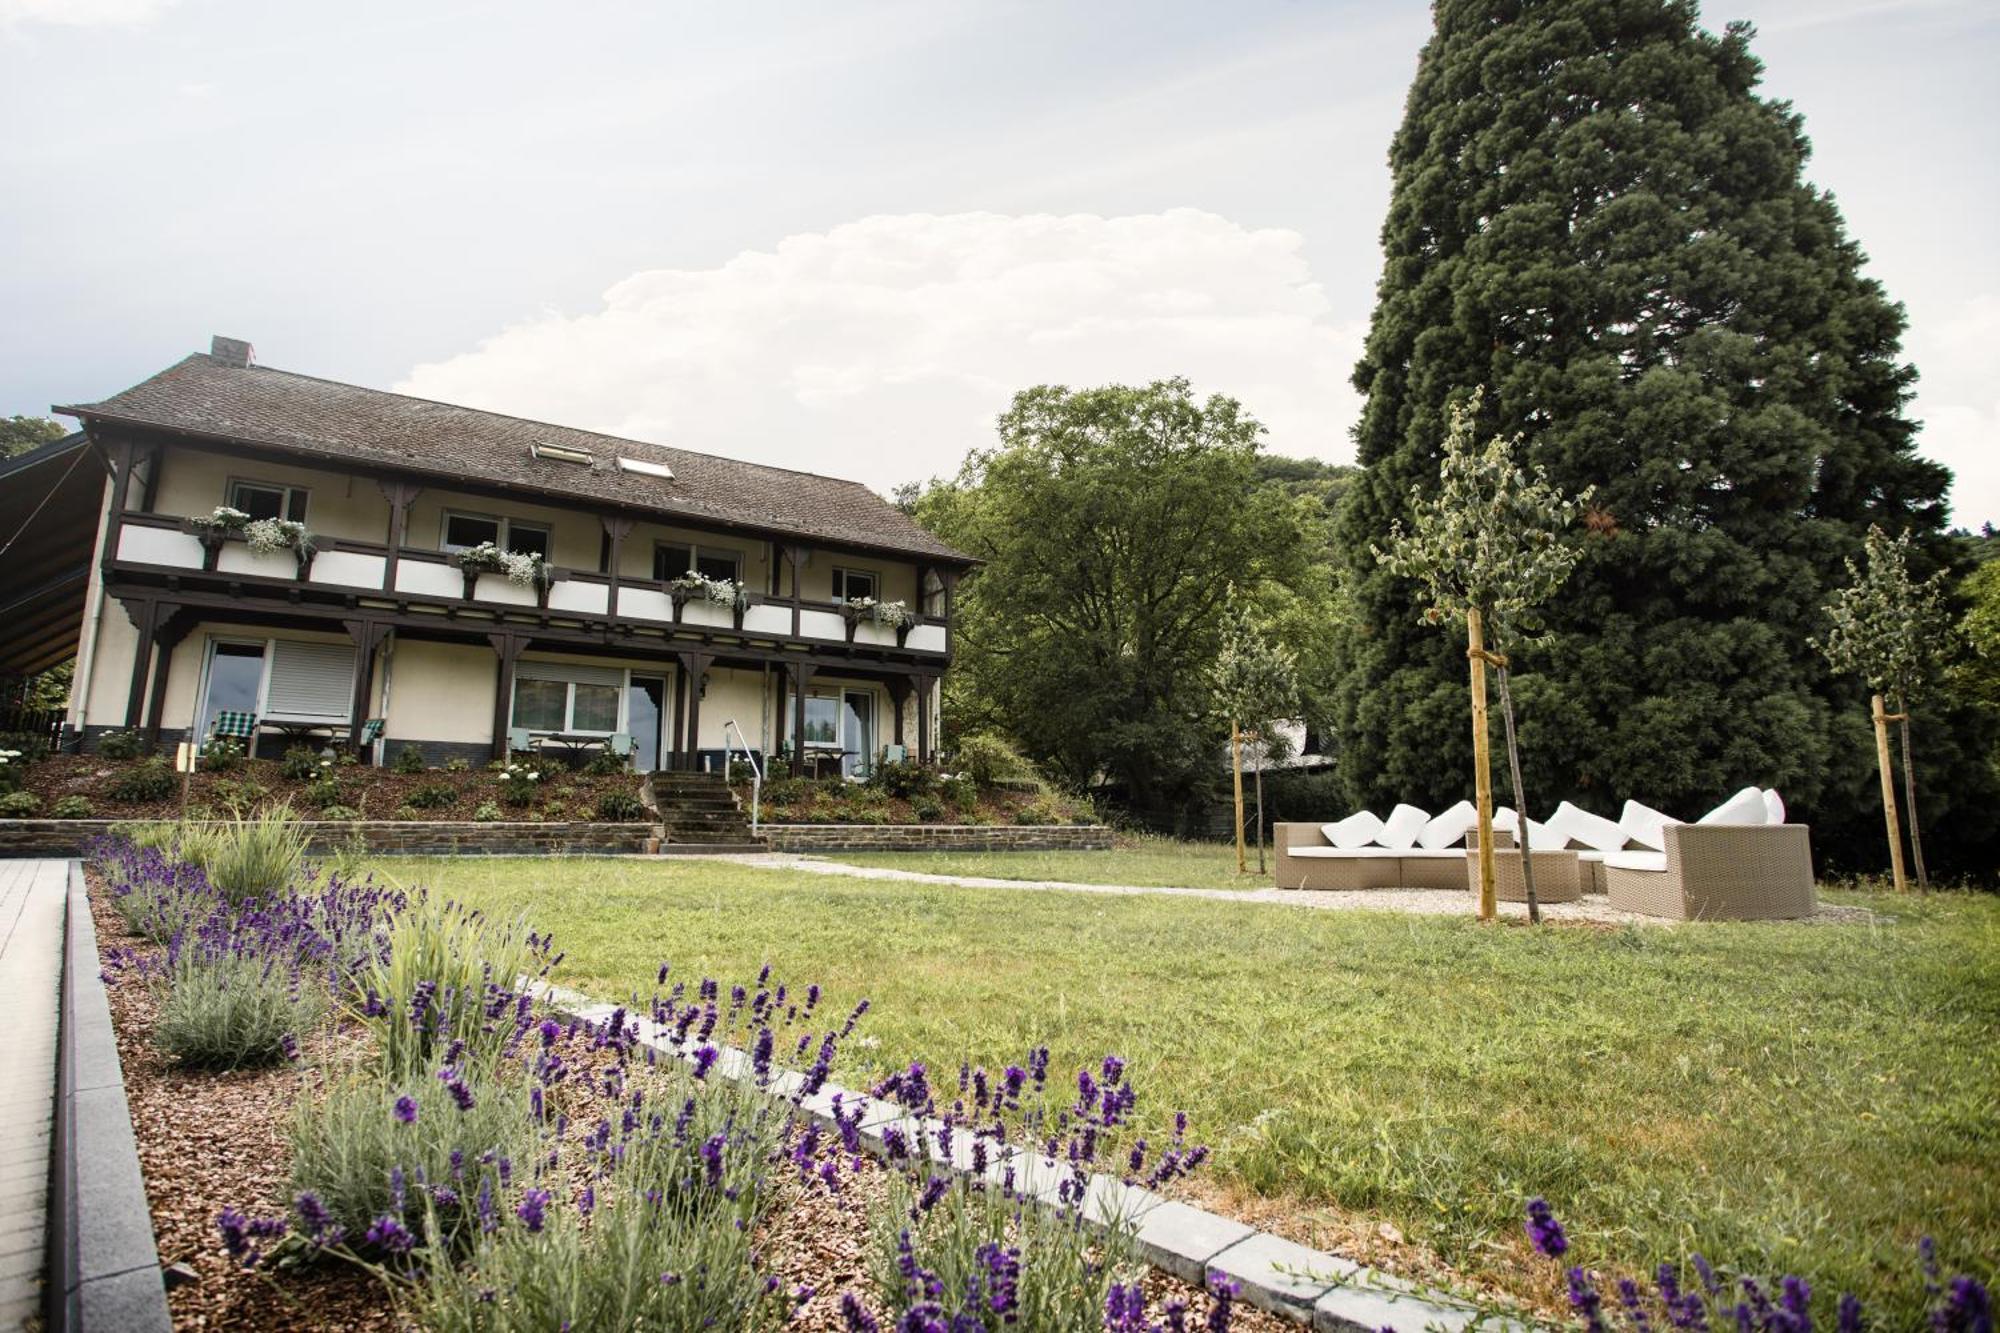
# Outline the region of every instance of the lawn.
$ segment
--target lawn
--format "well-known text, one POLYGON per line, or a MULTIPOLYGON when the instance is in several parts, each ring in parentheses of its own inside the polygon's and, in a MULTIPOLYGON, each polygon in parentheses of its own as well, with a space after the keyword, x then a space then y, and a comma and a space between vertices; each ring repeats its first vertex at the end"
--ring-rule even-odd
POLYGON ((1184 1105, 1217 1151, 1217 1183, 1307 1220, 1358 1214, 1389 1222, 1470 1277, 1550 1300, 1550 1264, 1524 1262, 1518 1221, 1524 1199, 1545 1193, 1572 1229, 1576 1259, 1627 1271, 1695 1250, 1745 1271, 1806 1273, 1823 1293, 1856 1289, 1895 1327, 1913 1324, 1923 1296, 1912 1253, 1920 1234, 1936 1234, 1945 1263, 1989 1275, 2000 1246, 2000 968, 2000 898, 1957 894, 1869 902, 1888 918, 1868 926, 1483 927, 1466 920, 1150 897, 1118 898, 841 880, 713 863, 456 859, 377 862, 379 870, 551 928, 568 954, 562 977, 611 998, 650 984, 661 959, 682 974, 748 980, 765 960, 796 986, 821 981, 835 1006, 873 998, 863 1032, 880 1041, 843 1072, 848 1083, 915 1057, 949 1069, 962 1058, 997 1066, 1044 1042, 1064 1069, 1112 1050, 1129 1059, 1155 1120, 1184 1105))
MULTIPOLYGON (((1162 837, 1120 834, 1116 851, 903 852, 843 853, 826 857, 843 863, 924 873, 1097 884, 1238 889, 1271 887, 1270 873, 1258 875, 1255 847, 1247 851, 1248 874, 1237 874, 1234 844, 1178 841, 1162 837)), ((1271 865, 1272 854, 1267 846, 1266 865, 1271 865)))

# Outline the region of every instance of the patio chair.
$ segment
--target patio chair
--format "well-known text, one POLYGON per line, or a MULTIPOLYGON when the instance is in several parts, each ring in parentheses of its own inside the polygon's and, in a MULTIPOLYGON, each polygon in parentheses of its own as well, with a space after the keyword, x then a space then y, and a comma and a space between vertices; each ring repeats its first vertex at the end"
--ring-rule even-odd
POLYGON ((367 752, 381 737, 385 728, 385 718, 372 718, 364 721, 359 731, 353 739, 352 748, 357 756, 367 752))
POLYGON ((510 753, 520 753, 529 751, 533 748, 531 734, 528 728, 522 727, 509 728, 508 741, 510 753))
POLYGON ((906 762, 908 753, 906 746, 899 744, 890 744, 882 747, 882 760, 884 764, 906 762))
POLYGON ((207 740, 211 742, 221 739, 235 740, 243 744, 246 755, 253 757, 259 728, 259 718, 254 712, 229 710, 218 710, 212 723, 207 740))
POLYGON ((1602 854, 1605 885, 1612 906, 1642 914, 1680 920, 1735 920, 1784 919, 1809 916, 1817 909, 1808 826, 1783 822, 1783 803, 1776 795, 1753 787, 1741 790, 1693 825, 1669 820, 1632 840, 1642 845, 1656 836, 1660 850, 1630 850, 1602 854))
POLYGON ((614 733, 607 737, 605 744, 606 752, 615 757, 629 761, 635 753, 636 747, 633 736, 628 733, 614 733))

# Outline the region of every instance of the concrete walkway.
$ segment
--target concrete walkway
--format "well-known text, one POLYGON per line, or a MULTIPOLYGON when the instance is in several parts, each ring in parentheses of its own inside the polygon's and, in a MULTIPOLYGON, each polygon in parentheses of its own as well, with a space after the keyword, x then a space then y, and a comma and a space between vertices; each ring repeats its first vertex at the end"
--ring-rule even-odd
MULTIPOLYGON (((826 875, 976 888, 1195 898, 1242 904, 1282 905, 1330 910, 1382 910, 1431 915, 1472 915, 1474 905, 1469 892, 1420 889, 1341 891, 1282 890, 1272 887, 1236 890, 1229 889, 1099 884, 924 873, 884 867, 854 865, 796 854, 760 853, 684 858, 722 861, 734 864, 826 875)), ((1545 919, 1662 924, 1659 919, 1614 909, 1604 897, 1589 896, 1577 902, 1542 905, 1545 919)), ((1526 904, 1499 903, 1500 914, 1526 919, 1526 904)))
POLYGON ((57 1054, 61 964, 69 865, 61 860, 0 860, 0 1011, 8 1016, 7 1040, 0 1041, 0 1329, 17 1329, 40 1317, 45 1256, 46 1213, 57 1054))

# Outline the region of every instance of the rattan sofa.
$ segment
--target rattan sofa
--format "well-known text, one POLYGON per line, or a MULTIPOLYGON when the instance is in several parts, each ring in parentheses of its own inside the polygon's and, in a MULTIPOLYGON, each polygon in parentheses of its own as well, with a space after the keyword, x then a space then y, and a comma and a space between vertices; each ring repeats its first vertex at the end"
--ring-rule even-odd
POLYGON ((1664 829, 1664 852, 1629 851, 1605 854, 1601 861, 1611 906, 1636 913, 1679 920, 1744 920, 1797 918, 1814 914, 1816 901, 1808 826, 1796 824, 1737 825, 1717 824, 1671 824, 1664 829))
POLYGON ((1304 889, 1336 891, 1399 888, 1465 889, 1466 882, 1464 844, 1435 849, 1416 847, 1397 849, 1379 847, 1333 848, 1321 824, 1279 823, 1274 826, 1276 886, 1283 889, 1304 889))

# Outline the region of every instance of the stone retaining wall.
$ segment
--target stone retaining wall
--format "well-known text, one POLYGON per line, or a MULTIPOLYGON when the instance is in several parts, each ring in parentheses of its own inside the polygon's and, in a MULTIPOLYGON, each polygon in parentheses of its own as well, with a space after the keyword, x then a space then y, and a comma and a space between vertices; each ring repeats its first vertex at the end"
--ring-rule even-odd
POLYGON ((1054 851, 1111 850, 1113 832, 1104 825, 1046 825, 1020 826, 775 824, 763 823, 758 830, 774 851, 799 853, 875 851, 1054 851))
MULTIPOLYGON (((358 837, 370 852, 386 855, 595 854, 636 854, 652 851, 656 830, 651 823, 520 823, 494 822, 304 821, 313 850, 320 851, 358 837)), ((0 820, 0 857, 80 856, 84 843, 120 822, 105 820, 0 820)))

